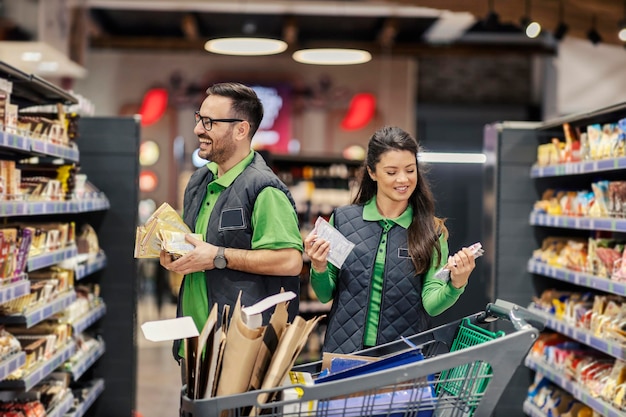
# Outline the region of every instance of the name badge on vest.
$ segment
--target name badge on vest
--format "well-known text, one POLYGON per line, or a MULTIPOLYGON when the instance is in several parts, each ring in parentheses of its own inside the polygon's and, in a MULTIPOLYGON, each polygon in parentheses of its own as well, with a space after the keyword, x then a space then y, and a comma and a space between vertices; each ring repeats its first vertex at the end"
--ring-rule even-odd
POLYGON ((410 259, 410 257, 409 252, 407 248, 398 248, 398 258, 410 259))
POLYGON ((223 210, 220 216, 219 226, 219 230, 231 230, 244 229, 246 226, 244 217, 243 208, 235 208, 233 209, 229 209, 223 210))

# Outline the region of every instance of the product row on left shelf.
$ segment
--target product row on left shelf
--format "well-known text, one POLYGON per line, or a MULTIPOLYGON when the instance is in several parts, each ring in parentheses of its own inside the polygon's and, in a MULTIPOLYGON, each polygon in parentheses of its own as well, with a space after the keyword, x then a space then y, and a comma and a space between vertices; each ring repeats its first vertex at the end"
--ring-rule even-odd
POLYGON ((59 103, 52 106, 28 106, 20 107, 12 102, 13 83, 0 77, 0 146, 10 154, 0 157, 0 201, 56 201, 79 200, 96 196, 100 194, 98 189, 88 182, 86 176, 80 173, 79 156, 77 145, 79 114, 75 112, 67 112, 64 106, 59 103))
POLYGON ((80 173, 79 154, 77 145, 79 114, 74 106, 81 103, 74 96, 38 77, 26 74, 0 61, 0 213, 5 221, 0 228, 0 416, 66 416, 79 417, 85 414, 104 390, 105 382, 93 372, 93 366, 104 353, 105 345, 96 323, 106 315, 106 306, 100 296, 98 272, 106 267, 107 260, 87 217, 78 217, 78 213, 99 212, 109 209, 108 199, 80 173))
MULTIPOLYGON (((61 248, 51 252, 36 253, 31 256, 26 247, 26 253, 32 267, 27 274, 13 275, 3 280, 0 289, 0 389, 0 413, 15 412, 33 409, 46 411, 35 415, 62 416, 73 408, 83 412, 73 415, 80 416, 88 408, 88 404, 80 402, 81 397, 93 402, 104 386, 103 381, 91 381, 86 384, 78 379, 105 353, 104 341, 89 328, 106 314, 106 306, 100 297, 98 284, 89 282, 78 283, 82 279, 106 266, 106 258, 91 235, 88 245, 68 242, 61 248), (50 253, 58 255, 50 258, 50 253)), ((13 258, 7 258, 3 265, 11 264, 13 258)))

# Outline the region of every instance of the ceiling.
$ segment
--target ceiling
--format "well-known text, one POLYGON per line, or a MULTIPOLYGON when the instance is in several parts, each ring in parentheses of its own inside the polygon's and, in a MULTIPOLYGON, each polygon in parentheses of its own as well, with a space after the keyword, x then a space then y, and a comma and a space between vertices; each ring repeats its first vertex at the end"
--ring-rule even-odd
POLYGON ((626 0, 317 0, 58 0, 54 2, 47 0, 0 0, 0 59, 26 72, 44 76, 85 77, 85 52, 89 49, 121 49, 166 51, 202 51, 206 40, 227 36, 265 35, 286 40, 289 45, 288 53, 303 48, 334 46, 366 49, 374 54, 422 56, 430 54, 555 54, 559 44, 551 34, 561 21, 570 26, 566 36, 586 40, 593 25, 606 45, 623 45, 617 36, 619 26, 625 24, 626 0), (544 30, 538 39, 529 39, 520 30, 520 19, 526 15, 542 24, 544 30), (41 33, 49 30, 48 26, 69 28, 69 39, 55 38, 60 42, 49 44, 50 37, 41 33), (64 15, 42 10, 53 5, 70 8, 69 19, 64 15), (41 62, 24 62, 23 54, 36 50, 42 57, 41 62), (43 62, 57 65, 58 69, 43 69, 43 62), (70 44, 66 51, 57 46, 70 44))
POLYGON ((524 36, 519 27, 521 17, 528 16, 540 22, 546 31, 553 31, 561 19, 569 26, 568 36, 585 39, 593 23, 606 44, 621 44, 617 36, 619 22, 623 20, 626 6, 621 0, 485 0, 412 0, 381 1, 349 0, 344 1, 266 0, 215 1, 207 0, 82 0, 88 7, 89 47, 94 48, 110 48, 200 50, 208 39, 230 35, 264 35, 287 40, 291 49, 306 47, 331 46, 363 47, 374 53, 410 54, 415 55, 443 52, 491 52, 554 53, 556 44, 551 35, 545 35, 533 40, 524 36), (491 12, 498 14, 500 24, 488 25, 485 18, 491 12), (562 3, 563 17, 559 17, 562 3))

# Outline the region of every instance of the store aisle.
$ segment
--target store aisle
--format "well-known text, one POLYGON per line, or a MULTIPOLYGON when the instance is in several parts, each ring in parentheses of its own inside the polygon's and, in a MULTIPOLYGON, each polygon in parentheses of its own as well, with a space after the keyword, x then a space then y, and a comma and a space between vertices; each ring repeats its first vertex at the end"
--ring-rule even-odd
POLYGON ((175 318, 175 305, 171 303, 165 303, 162 308, 160 318, 156 307, 156 303, 152 295, 143 295, 138 304, 137 323, 138 327, 137 342, 138 349, 137 390, 137 410, 142 417, 178 417, 180 389, 180 369, 171 355, 171 342, 151 342, 145 339, 139 326, 146 321, 171 318, 175 318))

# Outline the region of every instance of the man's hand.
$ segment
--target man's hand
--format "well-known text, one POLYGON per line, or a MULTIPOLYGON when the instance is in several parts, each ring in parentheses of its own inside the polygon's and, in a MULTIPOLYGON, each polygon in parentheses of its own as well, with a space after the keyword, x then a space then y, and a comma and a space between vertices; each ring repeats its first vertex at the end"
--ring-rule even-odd
POLYGON ((172 259, 169 253, 161 251, 160 258, 160 262, 163 267, 174 272, 181 274, 188 274, 194 272, 209 270, 214 268, 214 259, 217 253, 218 247, 193 237, 188 234, 185 237, 186 241, 196 246, 192 251, 188 253, 176 260, 172 259))
MULTIPOLYGON (((230 248, 226 247, 225 254, 228 261, 228 269, 261 275, 267 275, 288 276, 297 275, 301 272, 303 260, 301 252, 296 249, 289 248, 272 250, 268 249, 260 249, 250 250, 230 248)), ((218 246, 194 238, 189 235, 185 235, 187 241, 196 247, 191 251, 178 259, 174 260, 169 253, 161 251, 160 262, 163 267, 179 274, 188 274, 194 272, 211 270, 215 268, 214 259, 217 254, 218 246)))

